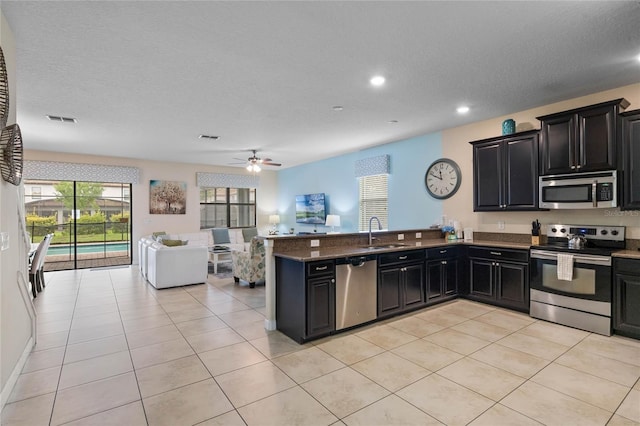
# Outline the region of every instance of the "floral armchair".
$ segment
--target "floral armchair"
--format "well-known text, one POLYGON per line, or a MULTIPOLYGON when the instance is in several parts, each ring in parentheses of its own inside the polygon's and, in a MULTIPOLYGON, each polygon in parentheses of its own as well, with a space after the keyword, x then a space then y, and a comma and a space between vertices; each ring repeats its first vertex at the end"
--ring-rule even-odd
POLYGON ((241 280, 248 282, 251 288, 254 288, 256 282, 265 279, 265 249, 263 239, 253 237, 250 243, 249 251, 244 251, 232 250, 231 252, 234 281, 237 283, 241 280))

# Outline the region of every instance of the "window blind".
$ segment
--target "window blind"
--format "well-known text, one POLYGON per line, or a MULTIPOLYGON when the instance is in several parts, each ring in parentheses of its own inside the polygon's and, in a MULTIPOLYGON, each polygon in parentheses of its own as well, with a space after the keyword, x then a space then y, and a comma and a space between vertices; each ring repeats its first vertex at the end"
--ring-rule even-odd
MULTIPOLYGON (((383 229, 388 229, 388 174, 380 174, 378 175, 364 176, 359 178, 359 231, 368 231, 369 227, 369 221, 372 216, 376 216, 380 221, 383 229)), ((374 222, 373 227, 378 225, 374 222)))

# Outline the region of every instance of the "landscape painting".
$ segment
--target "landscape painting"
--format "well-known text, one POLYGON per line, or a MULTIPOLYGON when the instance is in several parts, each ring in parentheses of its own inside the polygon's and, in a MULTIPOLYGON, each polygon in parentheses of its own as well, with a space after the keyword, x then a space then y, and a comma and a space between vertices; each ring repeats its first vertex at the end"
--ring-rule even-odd
POLYGON ((312 194, 298 195, 295 197, 296 217, 296 223, 317 224, 324 224, 326 220, 326 216, 325 193, 319 193, 317 194, 312 194))
POLYGON ((186 214, 186 204, 187 186, 186 182, 157 180, 150 180, 150 203, 149 214, 186 214))

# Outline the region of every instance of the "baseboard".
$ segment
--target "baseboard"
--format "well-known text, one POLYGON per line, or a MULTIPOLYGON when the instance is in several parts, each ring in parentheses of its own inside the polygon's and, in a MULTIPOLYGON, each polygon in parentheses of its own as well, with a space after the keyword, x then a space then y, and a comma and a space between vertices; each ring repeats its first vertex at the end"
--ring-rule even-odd
POLYGON ((8 379, 4 387, 0 393, 0 412, 2 412, 7 401, 26 363, 27 359, 31 352, 34 346, 34 341, 33 337, 30 337, 21 356, 8 379))

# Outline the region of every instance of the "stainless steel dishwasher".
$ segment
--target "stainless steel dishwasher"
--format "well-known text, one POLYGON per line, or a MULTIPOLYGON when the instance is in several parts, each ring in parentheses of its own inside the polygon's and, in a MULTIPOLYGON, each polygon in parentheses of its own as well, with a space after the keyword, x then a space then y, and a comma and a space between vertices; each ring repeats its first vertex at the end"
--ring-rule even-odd
POLYGON ((377 261, 374 255, 336 259, 336 331, 377 319, 377 261))

